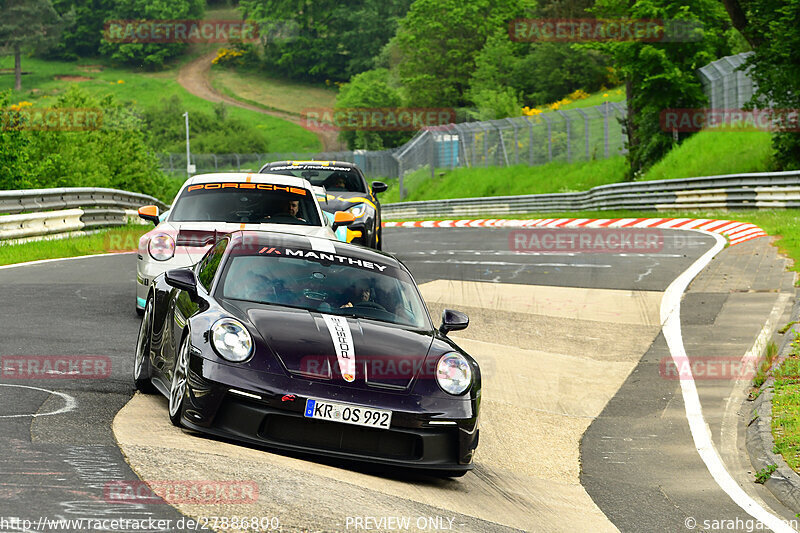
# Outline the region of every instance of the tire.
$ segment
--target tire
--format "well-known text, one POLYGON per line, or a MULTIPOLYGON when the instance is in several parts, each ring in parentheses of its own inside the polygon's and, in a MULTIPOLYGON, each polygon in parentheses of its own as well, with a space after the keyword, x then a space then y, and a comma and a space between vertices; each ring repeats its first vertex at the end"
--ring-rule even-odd
POLYGON ((379 226, 376 232, 376 244, 374 248, 377 250, 382 251, 383 241, 382 230, 383 229, 379 226))
POLYGON ((144 315, 145 310, 141 308, 138 307, 138 304, 136 307, 136 314, 141 317, 144 315))
POLYGON ((145 310, 143 310, 143 316, 137 341, 135 358, 134 363, 134 383, 136 390, 148 394, 155 392, 151 379, 151 370, 149 354, 151 345, 151 337, 153 309, 152 299, 148 299, 145 310))
POLYGON ((185 397, 187 393, 187 381, 189 350, 189 335, 187 334, 183 340, 176 360, 171 382, 169 398, 169 416, 171 423, 177 427, 182 427, 181 420, 185 397))

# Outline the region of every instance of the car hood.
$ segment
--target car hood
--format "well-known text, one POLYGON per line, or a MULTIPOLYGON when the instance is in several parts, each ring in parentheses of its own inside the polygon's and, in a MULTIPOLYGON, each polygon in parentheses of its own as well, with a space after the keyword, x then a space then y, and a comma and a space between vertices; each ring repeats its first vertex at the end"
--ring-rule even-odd
POLYGON ((248 310, 247 315, 272 354, 278 359, 289 373, 296 377, 338 382, 360 388, 408 389, 414 379, 423 368, 433 340, 433 333, 408 329, 367 319, 317 313, 304 310, 260 306, 248 310), (351 380, 346 378, 349 368, 355 370, 351 380), (354 362, 349 366, 348 359, 354 362))

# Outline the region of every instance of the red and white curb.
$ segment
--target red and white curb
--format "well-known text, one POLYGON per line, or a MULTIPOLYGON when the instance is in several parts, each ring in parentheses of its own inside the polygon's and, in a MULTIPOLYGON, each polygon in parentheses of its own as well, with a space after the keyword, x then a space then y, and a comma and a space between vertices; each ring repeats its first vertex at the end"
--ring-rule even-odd
POLYGON ((434 228, 469 227, 531 227, 564 228, 650 228, 701 230, 726 236, 731 246, 753 239, 766 236, 766 232, 754 224, 728 220, 680 218, 630 218, 596 219, 565 218, 551 219, 473 219, 429 221, 385 222, 383 227, 411 227, 434 228))

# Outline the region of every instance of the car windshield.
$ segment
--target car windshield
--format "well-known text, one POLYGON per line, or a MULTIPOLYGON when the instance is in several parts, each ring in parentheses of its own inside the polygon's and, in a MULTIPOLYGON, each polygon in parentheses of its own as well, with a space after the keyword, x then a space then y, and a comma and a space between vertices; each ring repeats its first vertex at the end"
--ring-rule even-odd
POLYGON ((210 183, 190 186, 182 192, 171 211, 170 220, 177 222, 198 222, 271 223, 320 226, 321 224, 313 194, 308 190, 301 188, 259 183, 210 183))
POLYGON ((311 166, 301 165, 286 165, 264 169, 264 173, 284 175, 299 177, 306 179, 314 186, 323 186, 329 191, 356 192, 362 193, 366 192, 364 182, 356 171, 348 167, 327 167, 316 165, 311 166))
POLYGON ((430 327, 430 320, 413 281, 405 271, 394 266, 345 257, 337 254, 318 253, 311 251, 288 250, 301 256, 290 256, 266 245, 260 250, 271 255, 240 255, 234 249, 226 266, 218 290, 223 298, 286 306, 322 313, 360 317, 421 329, 430 327))

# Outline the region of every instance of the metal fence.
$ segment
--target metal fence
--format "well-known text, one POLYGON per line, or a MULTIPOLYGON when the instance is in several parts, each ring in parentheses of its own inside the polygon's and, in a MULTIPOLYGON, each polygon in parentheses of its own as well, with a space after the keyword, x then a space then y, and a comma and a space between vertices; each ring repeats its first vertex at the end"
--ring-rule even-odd
MULTIPOLYGON (((424 169, 433 177, 437 169, 520 165, 539 165, 555 161, 570 162, 611 157, 625 153, 625 138, 620 121, 625 115, 625 107, 617 103, 607 103, 600 106, 548 112, 535 115, 480 122, 474 122, 444 125, 419 131, 410 141, 398 148, 379 151, 358 150, 352 151, 305 153, 221 154, 192 154, 191 159, 197 173, 233 171, 256 171, 266 162, 285 159, 290 160, 321 159, 345 161, 357 164, 369 178, 399 178, 402 195, 408 187, 403 181, 407 174, 424 169)), ((163 171, 178 174, 186 171, 186 154, 159 154, 163 171)), ((425 178, 428 174, 424 173, 414 177, 425 178)))
MULTIPOLYGON (((397 177, 397 163, 392 156, 394 150, 376 151, 357 150, 355 151, 325 152, 256 153, 210 154, 191 154, 191 163, 195 165, 195 173, 222 172, 256 172, 267 162, 283 160, 332 160, 352 162, 362 168, 368 177, 397 177)), ((161 169, 165 172, 172 174, 186 174, 186 153, 163 153, 159 155, 161 169)))
POLYGON ((747 52, 736 55, 724 57, 697 70, 709 100, 709 108, 714 109, 741 109, 750 99, 754 95, 755 86, 747 71, 739 68, 753 52, 747 52))
POLYGON ((479 122, 451 124, 423 130, 393 154, 398 163, 397 175, 402 199, 409 188, 415 185, 414 177, 425 179, 428 174, 412 176, 411 183, 404 183, 406 175, 424 168, 434 177, 436 169, 451 169, 461 167, 489 167, 519 165, 540 165, 555 161, 572 162, 607 158, 625 153, 625 136, 620 121, 625 115, 625 107, 616 103, 606 103, 600 106, 554 111, 534 115, 479 122))
MULTIPOLYGON (((238 154, 193 154, 190 159, 198 172, 237 171, 256 171, 266 162, 278 160, 326 159, 352 162, 360 166, 369 178, 399 179, 401 198, 412 188, 435 175, 437 169, 504 166, 523 164, 533 166, 555 161, 570 162, 608 158, 626 153, 626 138, 620 120, 627 114, 624 104, 606 103, 600 106, 547 112, 534 115, 479 122, 451 124, 422 130, 401 147, 379 151, 358 150, 337 152, 238 154)), ((751 53, 745 53, 720 59, 698 70, 712 109, 739 109, 753 96, 754 85, 747 72, 739 69, 751 53)), ((187 164, 185 154, 160 154, 162 170, 172 173, 185 173, 187 164)))

